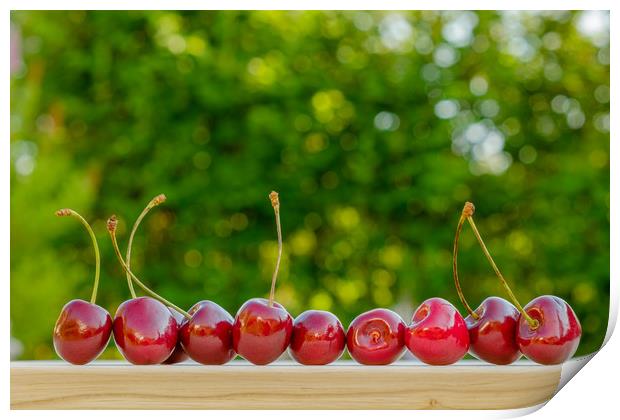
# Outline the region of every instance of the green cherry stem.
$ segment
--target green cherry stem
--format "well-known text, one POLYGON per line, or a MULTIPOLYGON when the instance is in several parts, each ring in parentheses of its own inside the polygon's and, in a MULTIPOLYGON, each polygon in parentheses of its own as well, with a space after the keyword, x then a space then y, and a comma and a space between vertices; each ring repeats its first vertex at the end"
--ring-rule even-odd
POLYGON ((498 268, 490 254, 473 220, 473 216, 475 209, 473 203, 467 202, 464 208, 463 213, 470 225, 486 257, 510 298, 514 304, 529 324, 530 328, 534 330, 539 327, 539 322, 527 314, 527 313, 520 304, 510 288, 507 282, 498 268))
POLYGON ((111 238, 114 250, 119 261, 124 270, 130 275, 132 280, 138 284, 147 294, 163 303, 164 304, 175 309, 187 318, 191 318, 191 316, 185 311, 159 295, 149 288, 138 278, 132 273, 127 265, 124 261, 117 242, 116 236, 117 218, 113 215, 107 220, 107 228, 111 238))
MULTIPOLYGON (((461 231, 464 223, 469 213, 470 207, 474 208, 472 204, 469 208, 468 206, 472 203, 466 203, 459 220, 456 231, 454 240, 453 253, 453 275, 456 289, 460 300, 463 305, 471 316, 475 319, 479 319, 479 315, 472 310, 465 298, 462 290, 458 276, 458 267, 457 263, 458 249, 458 245, 461 231)), ((473 209, 470 213, 473 214, 473 209)))
MULTIPOLYGON (((166 201, 166 197, 164 194, 159 194, 151 200, 143 210, 134 223, 129 237, 125 261, 128 268, 131 268, 131 256, 133 241, 136 232, 138 227, 144 218, 151 209, 166 201)), ((130 292, 132 297, 136 299, 136 296, 133 285, 131 277, 128 272, 126 274, 127 280, 130 292)))
POLYGON ((269 298, 269 306, 272 307, 274 302, 275 288, 276 282, 281 260, 283 246, 282 242, 282 238, 280 218, 280 214, 279 209, 280 209, 279 196, 277 192, 273 191, 268 195, 274 210, 277 230, 278 244, 278 254, 276 263, 274 271, 272 276, 272 280, 269 298))
POLYGON ((93 245, 95 256, 95 276, 92 294, 91 296, 90 303, 95 304, 96 300, 99 282, 100 272, 100 254, 97 242, 96 237, 90 225, 80 214, 75 211, 71 209, 59 209, 55 214, 60 217, 69 216, 73 217, 80 221, 85 228, 88 232, 91 238, 93 245))

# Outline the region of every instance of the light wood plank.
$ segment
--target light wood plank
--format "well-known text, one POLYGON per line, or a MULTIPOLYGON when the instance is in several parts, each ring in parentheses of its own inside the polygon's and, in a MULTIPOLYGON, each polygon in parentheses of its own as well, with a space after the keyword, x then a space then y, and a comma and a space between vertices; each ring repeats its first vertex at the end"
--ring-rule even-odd
POLYGON ((462 362, 453 366, 435 367, 412 362, 401 362, 388 366, 364 366, 351 362, 342 362, 320 367, 301 366, 290 362, 280 362, 267 366, 254 366, 242 361, 236 361, 224 366, 204 366, 191 363, 169 366, 134 366, 121 362, 96 362, 86 366, 72 366, 63 362, 11 362, 11 409, 508 409, 532 406, 549 400, 557 389, 562 366, 544 366, 521 362, 508 366, 494 366, 478 362, 462 362))

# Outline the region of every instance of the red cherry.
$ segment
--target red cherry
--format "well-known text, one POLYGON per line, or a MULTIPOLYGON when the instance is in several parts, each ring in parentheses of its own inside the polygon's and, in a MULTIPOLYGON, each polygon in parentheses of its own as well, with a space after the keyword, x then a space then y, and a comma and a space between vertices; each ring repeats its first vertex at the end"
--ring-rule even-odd
POLYGON ((517 331, 517 342, 522 353, 532 361, 546 365, 559 364, 571 358, 575 353, 579 344, 582 331, 580 323, 572 308, 562 299, 555 296, 546 295, 535 298, 524 307, 524 311, 539 324, 533 329, 523 315, 519 316, 517 331))
POLYGON ((191 318, 183 323, 180 329, 180 340, 185 350, 193 360, 202 364, 213 365, 218 365, 226 363, 235 357, 235 353, 232 347, 232 327, 234 319, 227 311, 217 304, 211 301, 203 300, 192 307, 189 311, 191 318))
POLYGON ((269 300, 261 298, 249 299, 242 305, 235 318, 232 331, 234 351, 253 364, 260 365, 268 364, 275 360, 285 351, 289 344, 293 326, 293 320, 283 306, 276 302, 269 306, 269 300))
POLYGON ((308 310, 299 315, 294 322, 291 340, 289 350, 290 355, 298 362, 305 365, 325 365, 331 363, 339 358, 344 351, 346 338, 343 326, 335 315, 326 311, 312 310, 308 310))
MULTIPOLYGON (((128 361, 134 364, 146 364, 173 363, 184 356, 178 354, 171 358, 172 354, 178 344, 179 326, 175 318, 174 310, 186 318, 190 318, 189 314, 182 309, 160 296, 149 288, 132 272, 120 253, 116 237, 116 230, 118 222, 116 216, 112 215, 107 222, 107 229, 110 236, 115 253, 120 264, 128 275, 128 285, 133 298, 122 303, 117 310, 113 323, 114 336, 118 349, 128 361), (152 297, 136 297, 132 283, 133 281, 152 297)), ((165 196, 159 195, 151 201, 134 226, 134 229, 147 211, 153 206, 163 202, 165 196)))
POLYGON ((487 297, 475 311, 479 319, 475 319, 472 315, 468 315, 465 319, 469 333, 470 343, 469 353, 481 360, 499 365, 508 365, 522 357, 516 341, 516 329, 519 312, 517 308, 505 299, 498 297, 487 297))
POLYGON ((60 217, 70 216, 78 220, 85 228, 89 234, 93 245, 95 260, 95 272, 93 288, 90 303, 79 299, 68 302, 63 308, 56 322, 53 332, 53 341, 56 352, 64 360, 74 364, 85 364, 95 359, 101 354, 108 344, 112 329, 112 321, 108 312, 96 304, 100 270, 100 255, 96 237, 89 223, 78 213, 71 209, 59 209, 55 214, 60 217))
POLYGON ((280 219, 280 207, 279 196, 277 192, 273 191, 268 195, 275 213, 278 241, 278 254, 272 278, 269 300, 260 298, 250 299, 241 306, 236 315, 233 327, 233 349, 240 355, 252 363, 262 365, 270 363, 278 358, 288 347, 291 337, 293 320, 283 306, 274 301, 275 287, 282 254, 282 239, 280 219))
POLYGON ((464 319, 452 304, 441 298, 429 298, 418 307, 413 316, 412 323, 405 334, 405 342, 412 354, 425 363, 433 365, 449 365, 461 360, 468 350, 469 346, 469 336, 464 319))
POLYGON ((186 320, 185 316, 172 307, 168 307, 178 325, 179 333, 177 339, 177 343, 172 353, 162 364, 173 364, 180 363, 187 360, 189 357, 183 348, 181 341, 180 331, 181 327, 186 320))
POLYGON ((369 365, 387 365, 399 359, 404 352, 404 337, 406 326, 401 317, 391 310, 379 308, 368 311, 357 316, 351 323, 347 332, 347 347, 350 354, 358 363, 369 365))
POLYGON ((78 299, 69 302, 64 306, 54 327, 53 338, 54 347, 58 355, 67 362, 80 365, 88 363, 98 357, 106 347, 109 341, 112 329, 112 319, 108 312, 100 306, 78 299))
MULTIPOLYGON (((166 196, 163 194, 159 194, 149 201, 149 202, 135 221, 129 236, 126 254, 126 261, 123 261, 114 236, 114 232, 116 228, 116 219, 114 215, 108 221, 108 229, 112 237, 113 245, 118 258, 126 273, 128 287, 133 298, 137 297, 133 285, 132 279, 135 275, 130 271, 131 263, 131 254, 134 237, 141 222, 152 209, 166 201, 166 196)), ((188 355, 185 352, 180 342, 180 338, 177 330, 177 342, 173 351, 167 359, 162 362, 164 364, 173 364, 182 362, 188 359, 188 355)), ((179 328, 188 315, 184 311, 175 309, 174 305, 167 305, 179 328)), ((142 287, 146 292, 160 301, 166 303, 168 302, 147 288, 142 287)), ((136 282, 141 286, 141 282, 136 279, 136 282)))
POLYGON ((171 312, 165 305, 150 297, 139 297, 123 302, 117 310, 113 323, 114 338, 120 352, 130 363, 142 365, 162 363, 171 355, 177 343, 177 334, 178 326, 171 312))
MULTIPOLYGON (((498 297, 490 297, 484 300, 477 310, 473 311, 467 302, 461 288, 458 273, 458 243, 464 221, 469 220, 476 236, 483 244, 472 218, 475 210, 473 203, 466 202, 458 223, 455 235, 453 253, 453 274, 455 285, 459 298, 469 314, 465 320, 469 331, 470 347, 469 352, 478 359, 501 365, 509 364, 517 360, 521 356, 516 340, 516 328, 519 312, 517 308, 507 301, 498 297)), ((482 249, 489 253, 484 245, 482 249)))

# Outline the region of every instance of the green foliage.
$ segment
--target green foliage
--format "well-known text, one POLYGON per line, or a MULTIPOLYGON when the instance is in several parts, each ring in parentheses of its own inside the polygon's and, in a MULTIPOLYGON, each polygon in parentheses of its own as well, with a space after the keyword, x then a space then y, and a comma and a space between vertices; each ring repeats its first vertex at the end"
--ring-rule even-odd
MULTIPOLYGON (((115 258, 103 223, 114 212, 120 217, 119 242, 125 247, 130 225, 151 197, 163 191, 169 200, 150 214, 135 239, 133 266, 143 280, 164 296, 186 309, 200 299, 213 299, 233 313, 247 298, 267 295, 276 252, 275 227, 267 193, 274 189, 280 192, 285 253, 276 297, 294 316, 311 307, 332 310, 346 325, 359 313, 377 306, 393 307, 406 319, 423 299, 442 295, 464 312, 452 284, 451 251, 454 230, 464 202, 471 199, 477 206, 476 221, 493 255, 523 304, 539 294, 556 294, 571 303, 582 322, 584 333, 579 355, 599 348, 607 328, 609 289, 609 45, 578 31, 579 13, 409 12, 13 12, 11 21, 20 29, 24 64, 11 78, 11 307, 12 335, 24 344, 23 358, 54 358, 50 332, 64 302, 90 296, 93 258, 88 236, 75 220, 53 218, 56 208, 72 207, 93 222, 101 246, 103 266, 98 302, 112 312, 129 296, 124 276, 115 258)), ((504 294, 467 226, 461 241, 460 266, 465 295, 474 307, 487 296, 504 294)), ((105 357, 120 357, 111 347, 105 357)))

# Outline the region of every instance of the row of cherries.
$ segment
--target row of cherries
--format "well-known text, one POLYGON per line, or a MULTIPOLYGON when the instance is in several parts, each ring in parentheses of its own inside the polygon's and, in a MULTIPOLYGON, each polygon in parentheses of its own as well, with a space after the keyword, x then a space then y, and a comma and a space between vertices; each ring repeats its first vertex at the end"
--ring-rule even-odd
POLYGON ((278 255, 273 274, 269 299, 254 298, 243 304, 234 318, 217 303, 206 300, 197 303, 187 312, 153 292, 130 269, 131 250, 135 231, 147 213, 166 199, 163 194, 152 199, 135 222, 129 238, 126 257, 121 256, 116 237, 117 218, 113 215, 106 224, 117 257, 127 276, 128 287, 133 298, 120 304, 113 320, 106 310, 95 304, 98 285, 100 260, 96 238, 88 222, 72 209, 58 210, 57 216, 74 216, 85 226, 91 237, 95 251, 96 268, 94 285, 90 303, 76 298, 64 306, 54 328, 53 339, 55 350, 60 357, 73 364, 85 364, 97 358, 106 347, 113 331, 115 343, 125 359, 134 364, 170 364, 184 361, 189 357, 197 362, 210 365, 225 364, 238 354, 253 364, 266 365, 278 359, 287 348, 294 359, 303 365, 323 365, 331 363, 341 357, 346 346, 351 357, 361 364, 386 365, 398 360, 407 348, 422 362, 433 365, 449 365, 461 360, 467 352, 481 360, 500 365, 510 364, 524 355, 533 361, 542 364, 559 364, 573 356, 578 347, 581 335, 581 326, 572 308, 561 298, 554 296, 539 296, 524 307, 520 306, 484 244, 473 220, 474 206, 467 202, 458 223, 454 243, 453 272, 457 294, 469 314, 465 319, 452 304, 441 298, 429 298, 414 311, 411 325, 406 325, 400 316, 391 310, 380 308, 363 313, 354 319, 346 332, 336 316, 328 311, 308 310, 293 319, 283 306, 274 301, 275 286, 282 253, 279 197, 275 191, 269 195, 275 214, 278 239, 278 255), (474 312, 464 298, 458 277, 457 260, 459 237, 465 220, 469 223, 493 269, 515 305, 499 297, 488 297, 474 312), (133 283, 141 287, 150 296, 136 297, 133 283))

